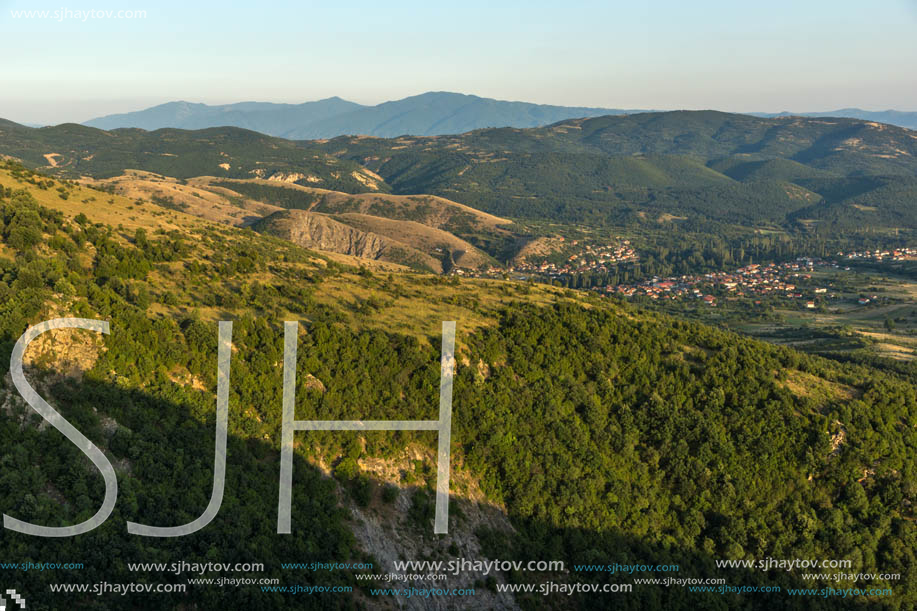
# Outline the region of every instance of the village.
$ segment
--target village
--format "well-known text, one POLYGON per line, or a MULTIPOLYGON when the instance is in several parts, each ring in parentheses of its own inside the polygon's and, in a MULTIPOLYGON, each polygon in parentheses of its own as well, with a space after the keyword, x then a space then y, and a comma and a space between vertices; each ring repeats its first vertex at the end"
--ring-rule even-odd
POLYGON ((561 277, 587 273, 604 273, 613 271, 618 264, 633 263, 639 260, 638 254, 632 246, 630 240, 620 239, 616 242, 605 244, 582 243, 577 240, 571 240, 564 255, 557 253, 536 263, 529 260, 511 262, 506 268, 492 266, 479 270, 456 268, 452 270, 452 274, 467 277, 482 277, 497 278, 509 274, 518 279, 525 279, 533 275, 554 279, 561 277), (578 251, 567 255, 573 248, 578 251))
POLYGON ((883 261, 887 260, 894 261, 914 260, 917 259, 917 248, 913 248, 905 247, 900 249, 867 251, 844 253, 838 253, 839 256, 849 260, 866 260, 883 261))
MULTIPOLYGON (((602 273, 612 271, 613 267, 619 264, 638 261, 638 256, 629 240, 622 240, 613 244, 597 245, 585 244, 579 252, 571 254, 562 262, 556 263, 545 260, 540 263, 523 262, 512 265, 509 269, 510 273, 538 274, 556 277, 574 274, 589 273, 602 273)), ((572 240, 571 247, 578 247, 578 240, 572 240)))
MULTIPOLYGON (((718 296, 735 297, 754 297, 777 296, 789 299, 804 300, 805 308, 812 309, 818 307, 819 301, 836 297, 827 286, 812 285, 812 272, 817 268, 822 268, 849 271, 851 269, 836 262, 803 257, 791 262, 764 264, 751 264, 731 272, 717 272, 700 275, 660 278, 656 277, 639 283, 593 288, 598 291, 628 297, 646 297, 659 300, 698 299, 712 307, 716 306, 718 296)), ((901 249, 837 253, 838 258, 845 260, 899 261, 917 259, 917 248, 899 248, 901 249)), ((858 297, 858 305, 866 305, 875 300, 875 295, 858 297)))

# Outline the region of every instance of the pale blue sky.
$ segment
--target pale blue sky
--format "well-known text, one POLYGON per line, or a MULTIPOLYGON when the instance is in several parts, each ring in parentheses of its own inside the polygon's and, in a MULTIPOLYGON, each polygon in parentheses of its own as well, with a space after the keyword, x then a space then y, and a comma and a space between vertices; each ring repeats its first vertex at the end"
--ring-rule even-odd
POLYGON ((271 2, 231 5, 213 2, 69 0, 23 2, 0 0, 0 117, 35 123, 82 121, 98 115, 133 110, 174 99, 220 104, 245 100, 301 102, 337 95, 360 103, 372 104, 432 90, 455 91, 502 99, 617 108, 713 108, 732 111, 818 111, 854 106, 875 110, 917 110, 917 0, 802 0, 755 3, 734 0, 580 1, 466 1, 448 4, 416 1, 271 2), (13 18, 12 10, 146 10, 146 19, 13 18))

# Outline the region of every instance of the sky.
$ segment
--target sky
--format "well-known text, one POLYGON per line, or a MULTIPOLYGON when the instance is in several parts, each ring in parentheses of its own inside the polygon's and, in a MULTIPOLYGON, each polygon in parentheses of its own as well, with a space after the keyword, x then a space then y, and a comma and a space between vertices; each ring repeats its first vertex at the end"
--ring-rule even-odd
POLYGON ((824 0, 744 2, 734 0, 550 1, 535 0, 389 1, 220 3, 161 0, 0 1, 0 117, 24 123, 52 124, 135 110, 174 100, 219 104, 250 100, 296 103, 336 96, 368 105, 430 91, 451 91, 501 99, 551 104, 636 109, 714 109, 737 112, 820 111, 849 107, 917 111, 917 0, 824 0), (24 15, 21 11, 49 11, 46 17, 24 15))

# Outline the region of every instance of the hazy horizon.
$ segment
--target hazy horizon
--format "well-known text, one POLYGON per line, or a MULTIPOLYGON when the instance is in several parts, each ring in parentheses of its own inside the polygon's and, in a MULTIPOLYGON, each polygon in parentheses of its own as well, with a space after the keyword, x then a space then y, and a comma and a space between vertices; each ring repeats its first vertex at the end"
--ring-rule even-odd
MULTIPOLYGON (((51 122, 28 120, 20 120, 16 117, 4 115, 0 111, 0 118, 23 124, 47 126, 69 123, 81 124, 100 117, 136 112, 166 104, 175 103, 204 104, 210 106, 222 106, 246 103, 266 103, 295 105, 337 97, 366 106, 370 106, 398 100, 430 92, 421 92, 396 98, 381 100, 377 102, 362 102, 340 96, 327 96, 320 98, 301 100, 274 100, 249 98, 226 101, 205 101, 180 98, 156 101, 145 104, 138 102, 139 106, 122 105, 115 101, 109 102, 114 110, 77 118, 51 122)), ((870 112, 896 111, 901 112, 917 112, 908 108, 884 107, 865 108, 860 106, 848 105, 831 108, 730 110, 712 107, 696 107, 662 108, 658 107, 635 109, 629 109, 644 112, 663 112, 685 110, 710 110, 743 114, 812 113, 823 112, 827 113, 854 108, 870 112)), ((551 103, 519 99, 501 101, 556 105, 551 103)), ((556 104, 557 106, 580 107, 591 107, 587 104, 573 103, 569 104, 556 104)), ((475 96, 483 98, 490 97, 474 93, 460 92, 448 92, 475 96)), ((88 101, 87 104, 97 104, 108 105, 105 101, 88 101)), ((624 108, 619 106, 606 106, 610 110, 619 110, 624 108)), ((54 103, 50 105, 51 109, 55 107, 54 103)))
POLYGON ((911 68, 917 58, 917 1, 893 0, 877 8, 851 1, 796 3, 782 0, 760 7, 715 0, 687 5, 670 0, 643 5, 581 1, 566 4, 561 12, 551 2, 466 3, 460 6, 409 2, 383 6, 363 1, 337 6, 274 2, 255 9, 207 2, 191 5, 168 1, 152 5, 105 1, 89 6, 18 2, 0 1, 0 23, 7 43, 0 117, 23 123, 81 122, 104 115, 134 111, 176 100, 216 104, 250 101, 298 103, 336 96, 368 106, 430 91, 452 91, 505 100, 567 106, 654 109, 713 109, 734 112, 816 112, 855 107, 867 110, 917 111, 917 80, 911 68))

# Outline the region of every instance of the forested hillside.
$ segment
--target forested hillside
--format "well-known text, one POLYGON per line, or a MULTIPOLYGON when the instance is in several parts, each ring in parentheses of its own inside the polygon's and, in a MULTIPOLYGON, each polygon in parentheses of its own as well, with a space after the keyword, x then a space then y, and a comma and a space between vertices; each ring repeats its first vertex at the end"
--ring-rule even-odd
MULTIPOLYGON (((515 282, 477 281, 388 273, 345 265, 279 240, 33 174, 14 164, 5 165, 0 187, 0 360, 7 364, 13 343, 30 324, 64 315, 109 320, 112 334, 62 333, 27 357, 29 378, 70 421, 103 448, 117 468, 121 494, 115 512, 103 526, 84 536, 51 541, 3 531, 3 552, 18 557, 85 561, 79 581, 171 579, 127 572, 125 562, 190 557, 265 562, 265 573, 295 583, 351 584, 352 595, 315 595, 310 602, 328 609, 378 605, 351 573, 284 573, 279 563, 370 559, 351 531, 349 505, 384 515, 384 485, 368 475, 367 459, 391 459, 411 443, 434 452, 436 436, 425 433, 298 433, 292 536, 275 534, 284 320, 301 320, 297 369, 297 418, 428 419, 434 417, 439 376, 439 323, 455 319, 458 328, 452 447, 456 477, 475 482, 485 495, 473 502, 501 508, 514 530, 481 528, 476 534, 489 558, 562 559, 569 564, 677 562, 685 576, 717 576, 713 558, 852 558, 855 572, 900 573, 884 608, 908 609, 917 604, 917 533, 913 504, 917 499, 917 393, 912 378, 847 366, 579 293, 515 282), (158 525, 184 524, 204 510, 211 486, 217 320, 234 320, 226 494, 219 516, 201 532, 169 541, 127 535, 125 520, 158 525)), ((73 447, 14 396, 9 376, 4 376, 0 498, 4 514, 47 525, 71 524, 93 514, 103 495, 102 480, 73 447)), ((862 608, 877 601, 689 593, 683 588, 638 589, 614 600, 615 608, 862 608)), ((429 559, 453 558, 462 540, 432 536, 432 477, 422 469, 395 483, 412 508, 392 519, 399 536, 416 538, 429 559)), ((177 606, 289 608, 292 598, 255 589, 192 588, 184 597, 129 598, 128 604, 163 609, 177 606)), ((38 585, 61 579, 61 575, 10 572, 5 585, 30 589, 30 605, 52 604, 38 585)), ((732 585, 774 583, 799 586, 799 576, 735 570, 722 573, 732 585)), ((594 597, 518 597, 523 608, 596 608, 594 597)), ((538 576, 556 581, 620 580, 616 577, 576 572, 538 576)), ((453 507, 472 502, 463 487, 454 487, 453 507)), ((470 518, 458 509, 450 516, 455 527, 470 518)), ((532 574, 510 573, 507 581, 532 581, 532 574)), ((89 595, 73 605, 104 607, 89 595)))
POLYGON ((347 193, 388 192, 405 195, 434 194, 503 217, 604 226, 643 227, 673 221, 672 226, 704 227, 707 233, 722 233, 732 227, 777 229, 803 234, 891 233, 914 230, 917 165, 917 133, 906 129, 858 119, 791 117, 765 118, 709 111, 682 111, 571 119, 545 127, 484 129, 457 135, 394 138, 342 137, 326 141, 289 141, 235 128, 215 128, 198 131, 121 129, 108 132, 72 124, 34 130, 8 122, 0 123, 0 152, 63 176, 111 177, 130 169, 147 170, 173 177, 268 178, 347 193))
POLYGON ((537 129, 493 129, 452 136, 394 139, 336 138, 323 146, 328 152, 363 164, 383 177, 397 193, 436 193, 499 215, 601 224, 639 223, 641 211, 655 220, 660 213, 741 225, 776 225, 799 230, 798 219, 815 219, 824 233, 865 228, 914 227, 913 181, 917 173, 917 134, 907 129, 855 119, 790 117, 769 119, 710 111, 637 114, 572 120, 537 129), (865 215, 853 205, 867 206, 872 214, 865 215))
POLYGON ((0 154, 13 156, 32 167, 43 167, 55 174, 71 179, 86 175, 98 178, 106 178, 123 174, 126 169, 137 169, 182 179, 203 175, 238 178, 276 177, 281 180, 301 180, 307 184, 348 192, 362 192, 368 190, 388 191, 384 183, 377 183, 375 189, 368 189, 366 184, 372 177, 362 175, 360 165, 331 157, 311 147, 304 147, 293 142, 238 128, 219 127, 197 131, 166 129, 149 132, 138 129, 123 129, 110 132, 75 124, 66 124, 43 128, 30 128, 0 120, 0 154))

